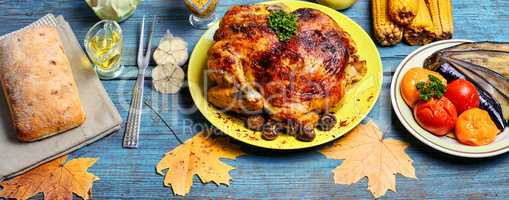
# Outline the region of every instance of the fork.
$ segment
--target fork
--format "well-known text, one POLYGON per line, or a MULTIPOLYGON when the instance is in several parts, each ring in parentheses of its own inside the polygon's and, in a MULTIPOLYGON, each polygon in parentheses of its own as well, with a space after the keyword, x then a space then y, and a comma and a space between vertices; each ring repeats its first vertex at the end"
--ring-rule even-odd
POLYGON ((138 72, 137 79, 133 92, 133 96, 129 110, 126 128, 123 144, 123 148, 138 148, 140 125, 142 111, 142 107, 144 88, 144 82, 145 72, 150 60, 152 42, 152 38, 155 27, 156 17, 154 16, 151 28, 151 31, 149 35, 147 48, 145 54, 143 54, 144 50, 144 36, 145 16, 143 16, 140 33, 139 45, 137 61, 138 68, 138 72))

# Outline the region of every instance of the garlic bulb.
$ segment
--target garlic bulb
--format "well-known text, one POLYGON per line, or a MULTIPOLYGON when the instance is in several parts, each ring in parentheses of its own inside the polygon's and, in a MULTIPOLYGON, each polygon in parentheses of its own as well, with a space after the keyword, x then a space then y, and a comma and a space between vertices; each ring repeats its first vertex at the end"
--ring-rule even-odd
POLYGON ((184 82, 185 76, 183 69, 178 66, 171 64, 161 65, 153 69, 152 74, 152 83, 154 88, 159 92, 167 94, 173 94, 178 92, 182 87, 184 82))
POLYGON ((155 62, 159 65, 164 65, 171 64, 175 65, 180 66, 184 65, 186 63, 189 56, 188 54, 187 43, 184 39, 180 37, 176 37, 171 34, 168 29, 166 34, 161 40, 157 48, 154 52, 153 57, 155 62))

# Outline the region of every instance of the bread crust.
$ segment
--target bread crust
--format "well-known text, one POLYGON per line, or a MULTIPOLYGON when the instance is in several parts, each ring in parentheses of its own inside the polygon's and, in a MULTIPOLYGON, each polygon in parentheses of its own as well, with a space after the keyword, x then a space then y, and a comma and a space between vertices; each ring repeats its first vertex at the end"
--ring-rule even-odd
POLYGON ((65 54, 63 46, 56 28, 51 26, 40 26, 16 33, 0 41, 0 79, 5 98, 10 111, 13 124, 16 130, 18 140, 27 142, 39 140, 63 132, 81 125, 85 120, 85 113, 81 104, 77 86, 68 60, 65 54))

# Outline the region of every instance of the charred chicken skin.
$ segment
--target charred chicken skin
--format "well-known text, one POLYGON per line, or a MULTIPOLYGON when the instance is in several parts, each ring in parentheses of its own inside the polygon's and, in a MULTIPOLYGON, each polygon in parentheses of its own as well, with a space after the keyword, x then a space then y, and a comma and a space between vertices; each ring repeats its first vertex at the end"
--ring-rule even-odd
POLYGON ((275 10, 287 10, 283 5, 250 5, 248 6, 234 6, 226 13, 214 35, 215 44, 209 49, 208 68, 208 78, 212 83, 207 92, 208 101, 215 106, 225 110, 248 115, 255 115, 263 112, 267 113, 271 120, 279 122, 292 122, 304 125, 314 126, 319 120, 322 113, 333 112, 339 105, 348 87, 363 77, 366 72, 365 62, 360 60, 357 54, 356 47, 348 34, 342 30, 332 18, 318 10, 305 8, 292 11, 297 17, 297 33, 283 43, 268 25, 268 16, 275 10))

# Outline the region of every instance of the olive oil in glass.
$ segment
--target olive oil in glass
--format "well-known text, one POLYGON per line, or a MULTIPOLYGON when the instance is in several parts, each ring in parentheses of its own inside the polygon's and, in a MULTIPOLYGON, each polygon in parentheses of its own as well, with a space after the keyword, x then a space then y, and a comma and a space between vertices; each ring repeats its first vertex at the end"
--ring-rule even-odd
POLYGON ((101 79, 111 79, 117 77, 122 71, 121 59, 123 43, 122 36, 122 31, 119 25, 115 21, 107 20, 103 20, 93 26, 86 35, 84 44, 88 55, 92 61, 95 69, 98 75, 101 79))

